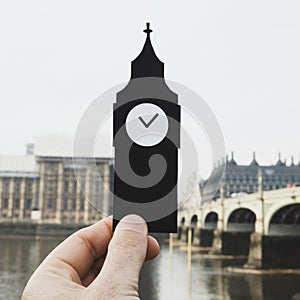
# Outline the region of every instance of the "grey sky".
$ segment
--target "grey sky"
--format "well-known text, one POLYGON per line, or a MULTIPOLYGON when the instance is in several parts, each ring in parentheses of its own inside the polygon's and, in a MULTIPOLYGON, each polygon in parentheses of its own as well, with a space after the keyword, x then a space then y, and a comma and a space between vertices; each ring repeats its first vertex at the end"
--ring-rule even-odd
POLYGON ((300 95, 299 83, 300 79, 300 34, 299 1, 198 1, 75 1, 31 1, 0 1, 0 99, 1 103, 0 118, 0 154, 24 154, 24 144, 38 136, 50 134, 72 135, 81 116, 89 103, 105 90, 129 79, 130 63, 140 51, 145 39, 143 30, 147 21, 151 22, 153 44, 160 59, 165 62, 166 78, 188 85, 205 99, 215 113, 223 129, 227 151, 235 150, 237 160, 242 163, 250 163, 252 150, 256 150, 259 162, 269 164, 277 161, 277 152, 281 151, 284 158, 295 154, 297 162, 300 151, 299 127, 300 95))

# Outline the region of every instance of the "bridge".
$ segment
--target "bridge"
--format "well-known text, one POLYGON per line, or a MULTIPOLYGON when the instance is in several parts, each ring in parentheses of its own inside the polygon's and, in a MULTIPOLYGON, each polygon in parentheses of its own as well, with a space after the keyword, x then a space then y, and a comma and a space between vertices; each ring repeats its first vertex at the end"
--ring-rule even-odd
POLYGON ((248 255, 248 266, 258 268, 273 267, 300 267, 300 255, 297 250, 300 249, 300 187, 288 188, 245 195, 214 201, 202 208, 191 208, 180 210, 178 220, 178 239, 183 239, 187 240, 188 232, 191 229, 193 243, 205 247, 212 247, 212 252, 215 253, 235 255, 248 255))

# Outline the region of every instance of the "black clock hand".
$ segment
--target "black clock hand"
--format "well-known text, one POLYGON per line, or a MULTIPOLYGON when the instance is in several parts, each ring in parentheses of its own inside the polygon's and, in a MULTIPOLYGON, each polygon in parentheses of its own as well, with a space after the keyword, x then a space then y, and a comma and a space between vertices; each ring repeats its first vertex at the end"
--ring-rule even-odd
POLYGON ((150 128, 149 127, 159 115, 160 114, 156 113, 151 120, 147 123, 145 122, 141 116, 139 116, 139 119, 143 124, 146 128, 150 128))

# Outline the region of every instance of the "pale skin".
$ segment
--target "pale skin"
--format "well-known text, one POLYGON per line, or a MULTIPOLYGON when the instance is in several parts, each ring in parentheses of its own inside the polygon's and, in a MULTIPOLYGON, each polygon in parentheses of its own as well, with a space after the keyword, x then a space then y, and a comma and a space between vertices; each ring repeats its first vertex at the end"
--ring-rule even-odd
POLYGON ((51 252, 36 270, 28 282, 24 290, 22 300, 37 299, 56 299, 54 300, 67 299, 139 299, 138 286, 141 268, 145 260, 149 260, 155 258, 159 252, 159 246, 156 240, 148 234, 146 222, 141 217, 134 215, 129 215, 122 219, 113 234, 112 229, 112 218, 108 217, 88 227, 82 229, 78 231, 65 240, 51 252))

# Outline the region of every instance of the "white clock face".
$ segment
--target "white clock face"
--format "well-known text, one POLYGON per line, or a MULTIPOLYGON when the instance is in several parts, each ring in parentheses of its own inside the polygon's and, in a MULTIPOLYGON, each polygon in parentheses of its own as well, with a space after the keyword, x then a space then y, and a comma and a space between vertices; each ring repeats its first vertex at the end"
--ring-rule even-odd
POLYGON ((168 129, 168 119, 164 111, 158 106, 151 103, 143 103, 134 107, 128 114, 126 120, 126 129, 129 136, 135 143, 141 146, 149 147, 157 144, 162 141, 165 137, 167 133, 168 129))

